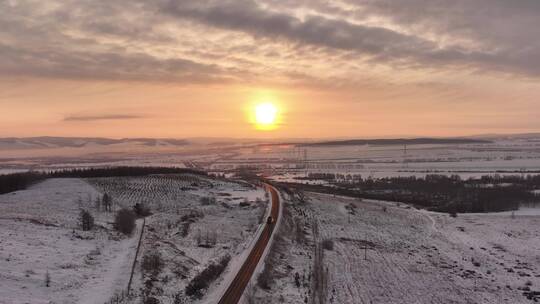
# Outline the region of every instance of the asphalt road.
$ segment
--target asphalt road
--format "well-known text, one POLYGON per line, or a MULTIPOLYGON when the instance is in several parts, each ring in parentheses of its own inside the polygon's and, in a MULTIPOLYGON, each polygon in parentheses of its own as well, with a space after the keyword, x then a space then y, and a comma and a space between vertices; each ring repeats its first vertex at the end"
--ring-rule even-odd
POLYGON ((249 255, 237 274, 218 303, 221 304, 236 304, 238 303, 256 268, 263 254, 265 249, 268 245, 279 215, 280 202, 278 194, 276 189, 269 185, 265 186, 270 192, 272 204, 271 211, 271 215, 274 220, 272 224, 267 224, 265 219, 265 226, 257 241, 249 255))

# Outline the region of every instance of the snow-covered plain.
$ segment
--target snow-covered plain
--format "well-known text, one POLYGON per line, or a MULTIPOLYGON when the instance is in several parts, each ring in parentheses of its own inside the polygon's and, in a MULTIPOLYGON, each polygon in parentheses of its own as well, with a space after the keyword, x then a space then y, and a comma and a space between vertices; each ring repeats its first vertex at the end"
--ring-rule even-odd
POLYGON ((182 303, 216 303, 216 299, 227 285, 223 278, 232 278, 241 264, 244 254, 252 242, 257 229, 264 221, 264 216, 267 206, 264 189, 244 183, 219 180, 193 175, 155 176, 136 178, 102 178, 90 181, 99 189, 110 194, 122 204, 143 203, 151 208, 155 214, 148 218, 141 248, 140 256, 157 252, 164 259, 164 267, 156 277, 157 282, 137 264, 132 291, 139 299, 144 294, 155 298, 164 303, 172 303, 175 298, 182 303), (211 263, 216 261, 228 254, 232 259, 225 271, 204 293, 203 298, 197 299, 186 296, 184 290, 189 281, 211 263), (149 280, 153 282, 151 288, 147 288, 149 280), (204 198, 212 198, 206 202, 204 198))
POLYGON ((143 221, 138 219, 136 229, 130 237, 123 236, 114 231, 112 225, 114 213, 98 212, 94 207, 94 200, 106 192, 113 198, 113 208, 131 207, 136 203, 142 203, 151 208, 153 214, 146 219, 146 225, 132 286, 133 297, 126 302, 139 303, 147 278, 141 270, 141 259, 148 253, 158 251, 163 259, 165 265, 151 294, 163 303, 171 303, 178 293, 185 303, 214 303, 216 298, 226 286, 225 278, 236 272, 242 255, 249 246, 260 223, 264 222, 264 214, 267 206, 264 189, 246 183, 215 179, 192 175, 161 175, 163 176, 81 179, 49 179, 26 190, 0 195, 0 304, 31 303, 69 303, 100 304, 108 302, 114 295, 126 290, 143 221), (233 258, 225 271, 205 292, 201 299, 195 300, 185 296, 183 292, 186 284, 211 262, 229 254, 233 258), (96 219, 96 228, 84 233, 78 226, 78 218, 81 208, 90 210, 96 219), (50 288, 45 285, 46 272, 50 277, 50 288), (207 242, 211 244, 206 248, 198 245, 207 242))
POLYGON ((328 303, 532 303, 526 296, 529 290, 540 291, 540 216, 525 214, 460 214, 455 218, 442 214, 428 212, 393 203, 360 200, 329 195, 309 193, 307 204, 289 199, 280 235, 284 239, 276 250, 278 258, 274 259, 274 280, 270 291, 257 290, 258 303, 276 303, 285 298, 285 303, 305 303, 306 297, 311 304, 317 265, 315 251, 324 241, 332 243, 331 249, 323 249, 320 261, 328 303), (296 272, 299 276, 298 288, 294 278, 296 272))
POLYGON ((523 138, 518 136, 493 138, 493 143, 429 145, 411 145, 406 147, 399 145, 378 146, 374 145, 299 147, 292 145, 263 145, 235 143, 193 142, 181 146, 162 144, 148 145, 135 141, 109 145, 97 145, 91 142, 81 146, 67 147, 50 147, 46 145, 24 149, 18 144, 0 146, 0 170, 45 170, 79 167, 118 166, 159 166, 192 167, 221 172, 244 166, 263 168, 271 173, 291 173, 322 172, 352 174, 360 174, 364 177, 421 176, 428 174, 456 174, 464 178, 475 177, 488 174, 519 174, 526 172, 533 174, 540 174, 540 134, 532 137, 523 138))
POLYGON ((81 208, 89 209, 93 207, 93 200, 100 194, 87 183, 78 179, 49 179, 26 190, 0 195, 0 303, 105 303, 115 291, 125 289, 136 242, 136 237, 127 238, 120 235, 110 229, 111 214, 95 214, 97 228, 89 232, 83 232, 78 228, 77 219, 81 208), (50 287, 46 287, 45 278, 47 271, 50 277, 50 287))
POLYGON ((512 138, 514 139, 497 139, 492 143, 445 145, 411 145, 406 147, 398 145, 379 146, 369 145, 307 147, 299 148, 291 145, 275 146, 268 146, 261 148, 244 149, 234 158, 218 161, 213 164, 213 168, 218 168, 224 166, 232 167, 250 165, 255 167, 260 166, 268 167, 268 171, 272 171, 274 180, 285 179, 280 173, 292 173, 299 176, 305 176, 305 172, 322 173, 360 174, 365 178, 370 177, 374 178, 404 176, 415 176, 420 177, 429 174, 459 175, 463 178, 478 177, 482 175, 503 174, 520 174, 525 171, 534 174, 540 174, 540 141, 528 139, 512 138))

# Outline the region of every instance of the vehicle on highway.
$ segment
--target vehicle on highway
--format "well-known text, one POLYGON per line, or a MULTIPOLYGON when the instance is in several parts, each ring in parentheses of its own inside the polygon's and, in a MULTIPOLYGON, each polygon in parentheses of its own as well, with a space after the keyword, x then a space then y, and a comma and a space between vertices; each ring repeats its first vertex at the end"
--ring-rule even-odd
POLYGON ((274 220, 272 217, 273 216, 268 216, 267 220, 267 224, 273 224, 274 220))

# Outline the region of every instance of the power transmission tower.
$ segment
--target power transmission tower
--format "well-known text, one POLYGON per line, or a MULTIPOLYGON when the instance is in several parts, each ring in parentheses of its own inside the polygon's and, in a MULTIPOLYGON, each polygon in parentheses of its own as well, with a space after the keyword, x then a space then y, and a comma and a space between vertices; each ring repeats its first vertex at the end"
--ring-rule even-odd
POLYGON ((306 147, 303 151, 303 159, 304 167, 306 172, 305 173, 307 177, 308 174, 308 169, 307 154, 307 150, 306 147))

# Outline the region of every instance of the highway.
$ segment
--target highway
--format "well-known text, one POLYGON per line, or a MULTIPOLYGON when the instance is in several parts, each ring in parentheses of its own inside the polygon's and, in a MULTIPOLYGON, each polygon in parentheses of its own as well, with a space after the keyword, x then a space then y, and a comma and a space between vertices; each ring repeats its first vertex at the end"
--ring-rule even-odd
POLYGON ((277 190, 273 187, 265 183, 265 188, 269 191, 272 205, 270 214, 273 219, 273 224, 268 224, 265 222, 263 230, 246 260, 218 303, 221 304, 236 304, 238 303, 256 268, 265 250, 268 245, 275 227, 279 214, 280 202, 277 190))

